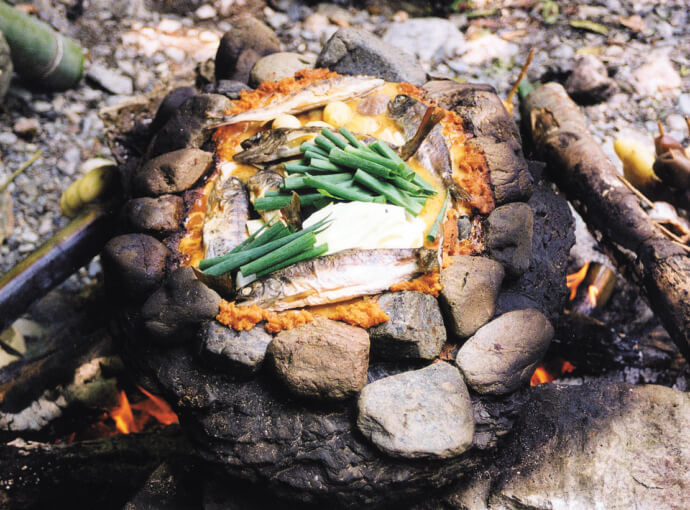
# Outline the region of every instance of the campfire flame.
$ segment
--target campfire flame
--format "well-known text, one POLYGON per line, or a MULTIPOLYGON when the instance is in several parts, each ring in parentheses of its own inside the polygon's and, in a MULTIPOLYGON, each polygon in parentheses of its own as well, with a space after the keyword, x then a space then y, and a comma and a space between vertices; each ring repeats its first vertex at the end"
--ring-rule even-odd
POLYGON ((574 300, 577 294, 578 287, 585 278, 587 274, 589 267, 590 263, 588 262, 582 266, 582 268, 575 273, 566 276, 566 286, 570 291, 569 300, 574 300))
POLYGON ((150 393, 140 386, 137 387, 147 398, 139 402, 130 404, 129 400, 124 390, 120 391, 118 398, 118 404, 108 412, 113 421, 118 432, 124 434, 137 433, 142 431, 153 422, 164 425, 168 425, 179 422, 177 417, 168 404, 160 398, 150 393))
POLYGON ((574 371, 576 367, 566 360, 556 360, 555 363, 556 369, 551 368, 547 369, 546 365, 541 365, 536 368, 534 373, 531 378, 530 385, 534 386, 545 383, 550 382, 563 375, 574 371))
POLYGON ((592 307, 596 307, 597 305, 597 298, 600 292, 600 289, 596 286, 593 284, 588 287, 588 298, 590 303, 592 307))

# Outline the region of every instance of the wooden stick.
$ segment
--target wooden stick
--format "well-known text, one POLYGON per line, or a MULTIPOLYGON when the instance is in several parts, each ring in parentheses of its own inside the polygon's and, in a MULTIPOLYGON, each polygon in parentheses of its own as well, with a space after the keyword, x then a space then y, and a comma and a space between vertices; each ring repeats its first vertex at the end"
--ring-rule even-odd
POLYGON ((517 92, 520 84, 524 78, 533 59, 535 53, 535 49, 536 48, 532 47, 524 64, 519 74, 517 79, 505 99, 504 104, 509 113, 513 114, 513 107, 512 100, 514 96, 517 92))
POLYGON ((622 175, 618 174, 617 176, 624 185, 643 202, 649 207, 654 209, 654 203, 649 199, 640 191, 636 188, 622 175))
POLYGON ((553 176, 559 186, 571 200, 590 228, 601 233, 601 241, 637 285, 642 289, 649 304, 686 358, 690 360, 690 256, 685 247, 675 242, 650 218, 640 204, 638 195, 631 191, 618 176, 618 171, 591 134, 579 107, 570 99, 562 86, 555 83, 549 83, 531 92, 525 99, 523 117, 529 120, 529 127, 538 155, 555 169, 553 176))
POLYGON ((0 331, 2 331, 24 312, 33 301, 42 296, 85 264, 101 250, 114 231, 115 216, 111 209, 113 205, 97 205, 86 209, 65 227, 6 273, 0 277, 0 331))

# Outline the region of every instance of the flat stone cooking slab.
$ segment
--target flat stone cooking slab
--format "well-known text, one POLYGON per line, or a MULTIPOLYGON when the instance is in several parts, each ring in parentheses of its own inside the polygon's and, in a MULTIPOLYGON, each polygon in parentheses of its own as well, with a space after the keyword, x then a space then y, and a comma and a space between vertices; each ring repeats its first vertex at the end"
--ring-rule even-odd
MULTIPOLYGON (((328 501, 344 508, 371 508, 424 493, 455 480, 461 474, 485 462, 484 449, 494 444, 484 442, 487 436, 495 437, 480 417, 476 426, 483 434, 475 434, 475 442, 469 452, 454 458, 439 461, 394 459, 382 454, 356 429, 356 399, 328 406, 312 405, 283 391, 263 372, 250 381, 235 381, 226 373, 217 372, 200 364, 192 348, 178 347, 165 350, 150 346, 133 361, 145 365, 140 367, 149 373, 154 372, 157 380, 177 409, 192 439, 203 457, 233 476, 260 482, 265 489, 283 497, 310 503, 328 501)), ((506 403, 497 404, 473 400, 474 414, 490 419, 502 414, 502 420, 510 416, 505 413, 506 403)))

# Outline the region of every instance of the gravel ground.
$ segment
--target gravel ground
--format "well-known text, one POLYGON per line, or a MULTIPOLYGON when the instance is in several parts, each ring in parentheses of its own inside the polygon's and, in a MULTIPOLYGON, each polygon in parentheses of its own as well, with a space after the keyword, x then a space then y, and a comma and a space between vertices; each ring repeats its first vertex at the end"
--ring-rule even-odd
MULTIPOLYGON (((231 26, 232 16, 248 10, 266 21, 277 33, 286 50, 317 56, 322 45, 339 26, 354 26, 400 41, 410 35, 403 26, 386 35, 392 25, 426 14, 412 3, 377 0, 360 7, 343 7, 330 4, 308 4, 287 0, 273 0, 269 6, 258 0, 220 0, 204 3, 193 0, 163 0, 156 2, 113 0, 34 0, 37 15, 88 48, 87 77, 75 90, 51 94, 39 93, 15 79, 0 112, 0 148, 2 155, 0 182, 40 148, 44 155, 9 187, 14 204, 15 229, 0 246, 0 274, 5 272, 67 223, 57 207, 61 192, 80 174, 81 163, 94 156, 110 156, 98 110, 143 94, 160 95, 171 87, 194 82, 196 65, 214 56, 220 35, 231 26), (22 133, 20 119, 37 119, 38 132, 22 133)), ((690 17, 684 1, 640 1, 562 2, 554 19, 545 21, 546 10, 556 4, 547 0, 519 0, 496 3, 475 1, 470 12, 448 15, 447 21, 435 20, 435 29, 407 44, 407 50, 418 55, 431 75, 492 83, 503 97, 511 87, 531 46, 538 49, 528 75, 530 80, 565 79, 580 54, 595 54, 605 65, 620 89, 607 102, 584 108, 590 124, 610 155, 614 138, 622 134, 635 136, 651 144, 657 118, 663 119, 670 134, 688 142, 683 115, 690 115, 690 17), (569 26, 575 19, 585 19, 606 25, 608 33, 604 35, 569 26), (480 9, 491 15, 475 17, 480 9)), ((100 269, 96 261, 70 280, 76 286, 97 276, 100 269)))

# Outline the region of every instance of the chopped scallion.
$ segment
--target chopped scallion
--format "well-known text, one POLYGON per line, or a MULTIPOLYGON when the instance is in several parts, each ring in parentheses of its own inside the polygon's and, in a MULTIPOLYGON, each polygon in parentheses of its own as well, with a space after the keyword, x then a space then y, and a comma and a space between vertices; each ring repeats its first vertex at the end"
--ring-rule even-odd
POLYGON ((316 242, 316 238, 314 232, 309 232, 301 231, 299 237, 295 238, 289 242, 274 250, 241 266, 240 269, 241 274, 245 277, 258 272, 285 261, 313 247, 316 242))
POLYGON ((449 192, 447 189, 445 199, 441 209, 432 226, 430 230, 426 236, 427 241, 434 242, 438 236, 439 231, 442 223, 445 217, 446 210, 449 200, 449 192))
POLYGON ((321 135, 333 143, 333 144, 341 149, 345 149, 348 145, 348 142, 344 140, 338 135, 328 129, 324 129, 321 131, 321 135))
POLYGON ((255 277, 260 278, 268 274, 299 262, 306 261, 320 256, 324 254, 328 251, 328 244, 321 244, 323 245, 316 246, 302 253, 282 262, 256 273, 255 277))

